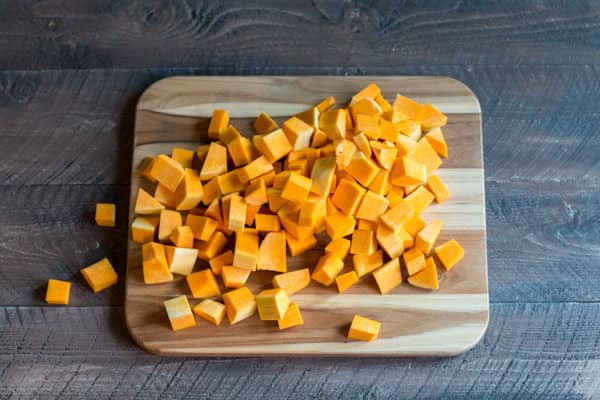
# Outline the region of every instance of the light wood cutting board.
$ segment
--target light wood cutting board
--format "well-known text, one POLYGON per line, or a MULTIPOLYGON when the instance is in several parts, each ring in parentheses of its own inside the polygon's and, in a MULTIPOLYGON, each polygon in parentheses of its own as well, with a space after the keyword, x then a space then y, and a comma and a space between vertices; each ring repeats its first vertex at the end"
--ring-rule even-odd
MULTIPOLYGON (((463 245, 466 254, 461 263, 448 273, 440 272, 440 290, 433 292, 414 288, 405 283, 388 294, 380 295, 372 278, 366 278, 343 294, 337 294, 335 287, 325 288, 315 283, 291 298, 299 304, 305 322, 303 326, 280 331, 275 323, 260 321, 256 315, 231 327, 226 320, 218 328, 199 318, 195 327, 176 332, 171 331, 163 304, 164 300, 185 293, 193 306, 201 300, 191 298, 184 277, 176 276, 173 282, 157 285, 143 284, 140 246, 129 240, 125 306, 126 322, 135 341, 146 350, 160 355, 203 355, 254 356, 282 355, 305 356, 413 356, 454 355, 472 348, 481 338, 487 326, 489 314, 487 271, 484 185, 480 108, 477 98, 464 84, 448 77, 380 76, 356 77, 306 76, 302 77, 173 77, 156 82, 145 91, 137 104, 131 184, 130 218, 132 222, 136 194, 140 185, 153 193, 153 186, 139 176, 137 166, 146 155, 169 154, 175 145, 192 149, 208 141, 206 132, 213 108, 228 109, 233 123, 244 135, 252 135, 251 122, 261 112, 266 112, 280 121, 315 104, 329 95, 335 96, 339 104, 345 104, 353 94, 371 82, 376 82, 391 102, 398 92, 421 102, 430 102, 448 115, 448 125, 443 129, 451 153, 438 173, 451 190, 451 197, 447 202, 429 207, 423 215, 426 220, 442 218, 445 222, 438 244, 453 237, 463 245), (346 341, 346 334, 354 313, 381 321, 382 326, 378 340, 368 343, 346 341)), ((288 270, 314 266, 323 250, 318 249, 288 259, 288 270)), ((272 272, 254 272, 248 285, 254 293, 270 286, 272 272)), ((328 242, 325 234, 320 241, 320 249, 328 242)), ((346 260, 346 270, 351 269, 351 262, 346 260)))

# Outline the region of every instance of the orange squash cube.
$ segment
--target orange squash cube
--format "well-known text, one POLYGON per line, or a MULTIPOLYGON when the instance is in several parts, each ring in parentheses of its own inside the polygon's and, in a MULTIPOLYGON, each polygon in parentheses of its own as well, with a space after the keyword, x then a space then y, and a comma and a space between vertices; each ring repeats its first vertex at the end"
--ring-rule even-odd
POLYGON ((164 302, 165 309, 173 331, 177 331, 186 328, 195 326, 195 319, 186 296, 182 295, 165 301, 164 302))
POLYGON ((336 255, 339 259, 344 260, 349 252, 351 245, 350 240, 342 238, 337 239, 333 240, 325 247, 324 251, 336 255))
POLYGON ((326 229, 327 233, 332 240, 338 239, 351 234, 353 231, 356 224, 356 220, 351 215, 347 215, 341 212, 332 215, 326 216, 325 221, 326 229))
POLYGON ((267 114, 263 112, 258 116, 253 125, 255 132, 259 135, 263 135, 271 132, 279 128, 276 122, 267 114))
POLYGON ((365 97, 351 105, 349 108, 350 113, 355 121, 357 120, 359 115, 364 115, 371 116, 377 119, 382 115, 383 111, 380 105, 372 98, 365 97))
POLYGON ((197 305, 192 309, 195 314, 213 324, 217 326, 221 323, 226 313, 226 306, 221 303, 211 299, 205 299, 197 305))
POLYGON ((384 169, 380 169, 376 176, 368 187, 369 190, 380 195, 387 195, 390 185, 389 175, 391 172, 384 169))
POLYGON ((154 198, 166 207, 175 209, 176 205, 176 197, 174 192, 172 192, 163 185, 158 183, 155 189, 154 198))
POLYGON ((425 268, 425 259, 424 255, 418 248, 413 248, 403 253, 403 258, 406 268, 407 272, 409 276, 414 274, 425 268))
POLYGON ((409 138, 415 141, 420 139, 422 135, 422 130, 420 124, 416 121, 409 119, 403 120, 397 123, 396 126, 403 137, 409 138))
POLYGON ((187 149, 175 147, 172 150, 171 158, 178 162, 183 168, 192 168, 192 164, 194 155, 194 151, 187 149))
POLYGON ((221 195, 225 195, 237 192, 243 191, 247 186, 247 182, 243 182, 240 177, 240 168, 232 171, 225 173, 216 177, 218 191, 221 195))
POLYGON ((156 214, 166 207, 154 198, 143 189, 139 187, 134 210, 134 212, 141 215, 156 214))
POLYGON ((290 302, 285 290, 278 288, 273 289, 264 290, 257 295, 255 299, 260 319, 263 320, 279 320, 283 319, 289 306, 290 302))
POLYGON ((292 256, 296 256, 303 253, 316 247, 317 243, 317 238, 313 235, 302 239, 298 239, 290 235, 286 235, 286 239, 288 248, 292 256))
POLYGON ((372 150, 371 145, 368 138, 366 137, 364 133, 360 132, 352 137, 352 141, 356 144, 357 148, 368 158, 370 158, 372 154, 372 150))
POLYGON ((366 318, 359 315, 355 315, 352 321, 348 334, 348 340, 372 341, 376 339, 380 331, 381 323, 377 321, 366 318))
POLYGON ((290 296, 307 287, 310 283, 310 272, 308 268, 297 270, 280 274, 275 275, 272 280, 273 287, 278 288, 284 289, 289 297, 290 296))
POLYGON ((274 170, 273 164, 269 162, 265 156, 260 156, 255 159, 247 164, 247 165, 240 169, 239 176, 242 181, 249 181, 260 176, 268 173, 274 170))
POLYGON ((279 218, 281 224, 287 233, 289 235, 293 236, 298 239, 303 239, 311 236, 314 232, 314 228, 310 226, 303 226, 298 223, 300 211, 295 204, 289 203, 280 209, 277 214, 279 218))
POLYGON ((400 235, 396 233, 392 229, 388 228, 385 224, 379 222, 376 232, 376 239, 378 243, 390 258, 397 258, 403 253, 404 249, 404 242, 400 235))
MULTIPOLYGON (((246 214, 245 225, 249 226, 254 224, 255 217, 258 212, 261 208, 261 206, 251 204, 247 204, 246 207, 246 214)), ((249 231, 250 229, 254 229, 256 228, 243 227, 242 229, 245 231, 249 231)))
POLYGON ((345 169, 348 173, 362 185, 366 187, 370 185, 377 175, 380 169, 375 162, 368 158, 360 151, 356 151, 353 155, 349 164, 345 169))
POLYGON ((430 175, 425 186, 435 197, 435 201, 438 203, 442 203, 444 201, 448 198, 450 194, 448 189, 441 179, 436 175, 430 175))
POLYGON ((201 165, 204 161, 208 152, 208 150, 210 146, 209 144, 205 144, 198 147, 196 151, 196 157, 199 164, 197 165, 201 165))
POLYGON ((381 139, 395 143, 397 143, 399 139, 399 129, 397 125, 385 119, 381 118, 379 122, 381 134, 380 135, 380 139, 381 139))
POLYGON ((185 248, 193 248, 194 235, 190 226, 184 225, 185 226, 180 226, 175 229, 169 238, 169 239, 176 247, 185 248))
POLYGON ((429 142, 439 156, 444 157, 448 157, 448 148, 444 137, 442 132, 440 128, 435 128, 425 134, 425 137, 429 142))
POLYGON ((96 293, 116 284, 118 279, 117 274, 109 260, 106 258, 103 259, 94 264, 80 270, 84 278, 93 291, 96 293))
POLYGON ((226 110, 216 109, 213 112, 212 117, 209 124, 208 131, 208 137, 211 139, 218 139, 225 130, 229 124, 229 116, 226 110))
POLYGON ((283 130, 289 142, 292 146, 294 150, 298 150, 303 149, 310 147, 311 138, 314 131, 313 127, 300 119, 296 117, 292 117, 283 123, 283 130))
POLYGON ((183 179, 185 174, 183 167, 178 162, 167 156, 161 154, 156 157, 150 173, 156 180, 162 184, 168 189, 174 193, 177 187, 183 179))
POLYGON ((443 220, 434 220, 420 231, 416 236, 415 243, 415 247, 421 251, 422 253, 427 254, 432 250, 433 246, 439 235, 443 224, 443 220))
POLYGON ((251 183, 250 183, 246 189, 244 199, 246 203, 258 206, 265 204, 268 202, 267 190, 266 185, 263 179, 259 179, 251 183))
POLYGON ((392 120, 393 124, 399 122, 403 120, 417 120, 421 114, 423 106, 417 102, 406 97, 401 95, 397 95, 393 103, 392 107, 394 112, 392 120))
POLYGON ((374 99, 379 95, 381 95, 381 91, 379 87, 374 83, 370 83, 365 87, 355 94, 352 98, 350 104, 352 105, 365 98, 369 98, 374 99))
POLYGON ((435 248, 434 252, 437 257, 446 271, 448 271, 454 267, 464 256, 464 249, 460 246, 456 240, 452 239, 435 248))
POLYGON ((355 217, 362 219, 375 222, 379 220, 379 218, 387 209, 389 205, 389 201, 383 196, 374 192, 369 190, 363 197, 355 217))
POLYGON ((199 215, 188 214, 186 218, 185 225, 189 227, 192 231, 194 238, 203 241, 208 241, 212 237, 216 230, 218 226, 218 222, 208 217, 199 215))
POLYGON ((418 287, 425 289, 439 289, 437 270, 435 262, 433 257, 428 257, 425 261, 426 266, 420 271, 408 277, 407 281, 412 285, 418 287))
POLYGON ((313 166, 311 174, 311 192, 323 197, 328 194, 331 187, 335 171, 335 159, 332 157, 324 157, 316 160, 313 166))
POLYGON ((256 303, 255 298, 251 291, 246 287, 242 287, 223 294, 223 300, 226 306, 226 310, 229 322, 232 325, 241 321, 253 315, 256 311, 256 303))
POLYGON ((176 210, 189 210, 197 206, 201 201, 203 197, 203 188, 198 174, 192 169, 186 169, 184 177, 175 192, 175 198, 176 210))
POLYGON ((381 129, 379 123, 379 118, 375 116, 361 114, 357 114, 355 118, 355 123, 354 132, 357 133, 362 132, 370 139, 374 140, 378 139, 381 135, 381 129))
POLYGON ((160 213, 159 225, 158 234, 158 238, 160 242, 167 242, 175 229, 180 226, 182 226, 182 219, 181 214, 177 211, 163 209, 160 213))
POLYGON ((314 128, 318 127, 318 122, 320 114, 320 110, 316 107, 312 108, 304 111, 293 116, 301 120, 310 126, 314 128))
POLYGON ((255 218, 255 226, 258 231, 267 232, 276 232, 281 230, 279 219, 276 215, 256 213, 255 218))
POLYGON ((207 206, 213 202, 214 200, 218 200, 219 196, 221 195, 218 183, 217 176, 206 183, 203 187, 203 194, 202 203, 207 206))
POLYGON ((366 275, 379 267, 383 264, 383 254, 380 250, 368 255, 353 255, 353 267, 357 274, 359 278, 360 278, 366 275))
POLYGON ((351 215, 355 214, 367 190, 356 183, 347 179, 342 179, 337 186, 337 187, 331 200, 334 205, 340 210, 346 214, 351 215))
POLYGON ((393 258, 382 266, 375 270, 372 274, 382 295, 385 294, 401 284, 402 282, 402 277, 399 260, 398 258, 393 258))
POLYGON ((328 139, 333 141, 345 138, 346 132, 346 114, 344 110, 338 109, 333 109, 322 112, 319 117, 319 127, 322 131, 326 133, 328 139))
POLYGON ((221 253, 227 242, 227 237, 223 233, 219 231, 215 231, 208 241, 196 241, 195 246, 198 250, 198 258, 208 261, 212 258, 221 253))
POLYGON ((227 219, 228 223, 227 228, 234 231, 243 229, 246 221, 247 205, 241 196, 237 195, 232 195, 230 199, 229 210, 229 214, 227 219))
POLYGON ((193 270, 197 258, 198 250, 194 248, 180 248, 172 246, 165 246, 165 253, 170 272, 182 275, 189 275, 193 270))
POLYGON ((405 222, 412 218, 414 214, 414 209, 408 204, 401 200, 397 205, 390 209, 386 212, 380 217, 380 221, 384 224, 389 228, 396 232, 403 228, 405 222))
POLYGON ((138 167, 138 172, 145 178, 149 181, 155 184, 156 180, 150 173, 154 162, 155 157, 152 157, 148 156, 150 157, 145 157, 140 163, 138 167))
POLYGON ((312 279, 320 283, 325 286, 330 286, 334 280, 337 275, 341 272, 344 266, 344 262, 332 253, 326 253, 321 257, 320 257, 311 276, 312 279))
POLYGON ((404 190, 400 187, 392 185, 390 185, 388 191, 388 192, 385 197, 389 202, 389 207, 390 209, 395 207, 399 204, 403 202, 404 194, 404 190))
POLYGON ((53 279, 49 279, 48 281, 46 294, 45 299, 46 303, 51 304, 56 304, 67 305, 69 302, 71 282, 59 280, 53 279))
POLYGON ((209 269, 204 269, 187 275, 186 280, 192 294, 193 298, 206 298, 218 296, 221 294, 219 286, 212 271, 209 269))
POLYGON ((277 129, 269 133, 261 136, 254 136, 253 139, 254 144, 260 153, 266 157, 268 161, 272 163, 282 158, 289 153, 293 149, 287 137, 282 129, 277 129))
POLYGON ((398 155, 401 156, 407 156, 412 153, 415 150, 417 143, 415 140, 409 137, 403 135, 399 135, 398 140, 396 144, 396 147, 398 151, 398 155))
POLYGON ((208 261, 211 269, 215 275, 220 275, 222 267, 228 265, 232 265, 233 261, 233 251, 229 250, 217 256, 212 258, 208 261))
POLYGON ((282 198, 281 195, 282 190, 273 188, 267 188, 267 193, 268 205, 270 212, 276 212, 287 203, 287 200, 282 198))
POLYGON ((279 272, 287 272, 286 243, 286 232, 270 232, 263 238, 258 251, 258 259, 256 265, 256 270, 265 270, 279 272))
POLYGON ((435 197, 432 193, 423 186, 420 186, 413 192, 404 198, 404 202, 410 205, 415 211, 415 213, 420 213, 428 207, 433 201, 435 197))
POLYGON ((396 147, 390 146, 380 142, 376 141, 372 141, 371 146, 374 155, 378 163, 382 168, 386 170, 391 171, 395 162, 397 158, 398 151, 396 147))
POLYGON ((305 200, 312 187, 312 180, 295 172, 291 172, 282 190, 281 194, 281 198, 292 202, 299 203, 305 200))
POLYGON ((358 282, 358 276, 355 271, 351 271, 337 276, 335 279, 339 294, 342 293, 352 286, 358 282))
POLYGON ((283 318, 277 321, 279 329, 281 330, 296 326, 303 325, 303 321, 298 305, 295 303, 290 303, 285 314, 283 318))
POLYGON ((238 231, 236 235, 233 266, 246 269, 252 271, 256 270, 257 260, 258 262, 258 236, 255 234, 238 231))
POLYGON ((173 280, 173 276, 170 271, 167 263, 164 245, 153 242, 143 244, 142 248, 143 270, 143 279, 146 284, 152 284, 161 283, 173 280))
MULTIPOLYGON (((243 166, 249 163, 252 159, 254 152, 254 148, 252 142, 248 138, 241 136, 237 138, 226 144, 230 157, 234 165, 237 167, 243 166)), ((243 167, 239 170, 242 171, 243 167)), ((239 177, 243 180, 241 176, 239 177)))
POLYGON ((227 171, 227 148, 218 143, 212 142, 209 147, 199 175, 202 181, 206 181, 223 174, 227 171))
POLYGON ((141 244, 153 241, 157 228, 159 224, 159 217, 136 217, 132 223, 131 230, 132 240, 137 243, 141 243, 141 244))
POLYGON ((115 226, 116 214, 116 208, 115 204, 105 203, 96 203, 95 218, 97 226, 113 227, 115 226))
POLYGON ((390 180, 393 185, 406 186, 425 183, 427 179, 427 170, 426 165, 404 156, 397 159, 392 168, 390 175, 390 180))
POLYGON ((239 288, 245 285, 251 273, 251 271, 247 269, 235 267, 234 266, 224 265, 221 269, 221 277, 223 281, 224 286, 230 288, 239 288))
POLYGON ((374 231, 357 229, 352 234, 352 242, 350 252, 352 254, 369 255, 377 250, 377 244, 374 231))
POLYGON ((447 116, 442 113, 430 104, 426 102, 423 106, 419 115, 419 120, 421 125, 424 130, 430 130, 444 126, 447 122, 447 116))
POLYGON ((336 101, 334 97, 333 96, 329 96, 323 100, 315 106, 319 112, 320 113, 324 113, 322 112, 326 111, 334 105, 336 101))
POLYGON ((418 163, 422 164, 426 166, 426 175, 432 174, 442 163, 442 161, 430 143, 426 138, 423 138, 418 141, 416 146, 412 153, 407 156, 414 159, 418 163))

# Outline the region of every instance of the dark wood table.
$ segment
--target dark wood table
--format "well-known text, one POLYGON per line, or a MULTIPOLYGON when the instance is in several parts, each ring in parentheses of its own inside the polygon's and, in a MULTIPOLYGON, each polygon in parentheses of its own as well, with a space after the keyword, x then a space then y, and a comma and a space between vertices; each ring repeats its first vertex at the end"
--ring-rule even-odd
POLYGON ((0 399, 24 398, 288 398, 598 398, 600 394, 600 8, 599 2, 517 2, 495 3, 430 1, 426 6, 382 1, 289 1, 284 9, 279 1, 197 2, 92 2, 0 1, 0 306, 0 399), (468 84, 479 97, 483 111, 491 318, 487 334, 476 348, 458 357, 433 359, 217 358, 162 358, 143 352, 133 343, 123 323, 123 283, 97 295, 90 292, 77 270, 104 256, 110 257, 124 276, 133 110, 136 99, 149 84, 165 76, 207 74, 423 74, 452 76, 468 84), (43 300, 47 277, 74 279, 70 307, 49 307, 43 300), (112 230, 95 226, 92 215, 98 201, 118 203, 118 227, 112 230))

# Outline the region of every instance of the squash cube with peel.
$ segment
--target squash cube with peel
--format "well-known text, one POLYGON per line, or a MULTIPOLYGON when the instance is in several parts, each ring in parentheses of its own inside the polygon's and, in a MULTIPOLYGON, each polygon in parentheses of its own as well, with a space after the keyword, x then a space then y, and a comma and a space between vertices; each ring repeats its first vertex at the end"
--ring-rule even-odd
POLYGON ((116 208, 115 204, 105 203, 96 203, 95 218, 97 226, 113 227, 115 226, 116 214, 116 208))
POLYGON ((307 197, 311 189, 312 185, 312 180, 295 172, 291 172, 282 190, 281 194, 281 198, 290 201, 297 203, 304 201, 307 197))
POLYGON ((426 102, 423 106, 419 115, 419 121, 421 125, 424 130, 430 130, 442 127, 447 124, 447 116, 442 113, 430 104, 426 102))
POLYGON ((195 319, 186 296, 182 295, 171 299, 164 301, 164 305, 173 331, 177 331, 186 328, 195 326, 195 319))
POLYGON ((239 288, 245 285, 251 273, 250 270, 229 265, 226 265, 221 267, 221 276, 224 286, 228 288, 239 288))
POLYGON ((430 143, 426 138, 423 138, 418 141, 416 146, 412 153, 407 156, 413 159, 418 163, 425 165, 426 169, 426 175, 430 175, 436 170, 437 170, 442 163, 442 161, 430 143))
POLYGON ((175 229, 169 238, 172 243, 177 247, 184 248, 193 248, 194 237, 192 229, 189 226, 185 225, 184 226, 180 226, 175 229))
POLYGON ((185 225, 189 227, 192 231, 194 238, 203 241, 208 241, 212 237, 216 230, 218 226, 218 222, 211 218, 204 216, 198 215, 188 214, 186 218, 185 225))
POLYGON ((168 189, 173 192, 175 191, 183 179, 185 174, 184 169, 178 162, 167 156, 161 154, 156 157, 150 173, 155 177, 157 181, 164 185, 168 189))
POLYGON ((377 164, 367 157, 360 151, 356 151, 353 155, 349 164, 345 169, 348 173, 362 185, 366 187, 370 185, 377 175, 380 169, 377 164))
POLYGON ((181 214, 177 211, 163 209, 160 213, 159 227, 158 232, 158 238, 160 242, 167 242, 175 229, 178 227, 183 225, 182 220, 181 214))
POLYGON ((288 307, 283 318, 277 321, 279 329, 281 330, 304 324, 298 305, 295 303, 291 303, 288 307))
POLYGON ((153 241, 157 228, 159 224, 159 217, 136 217, 132 223, 131 230, 132 240, 137 243, 141 243, 141 244, 153 241))
POLYGON ((380 222, 377 227, 376 234, 376 239, 379 245, 386 253, 390 258, 397 258, 403 253, 404 249, 404 242, 400 236, 391 229, 384 224, 380 222))
POLYGON ((359 281, 358 276, 355 271, 350 271, 340 275, 336 277, 336 283, 339 293, 342 293, 359 281))
POLYGON ((317 243, 317 238, 313 235, 302 239, 298 239, 290 235, 286 235, 287 245, 291 255, 294 256, 301 254, 316 247, 317 243))
POLYGON ((289 142, 292 146, 294 150, 299 150, 309 148, 314 128, 302 120, 296 117, 292 117, 283 123, 283 130, 289 142))
POLYGON ((344 266, 344 262, 332 253, 326 253, 320 257, 311 276, 312 279, 320 283, 325 286, 330 286, 336 277, 342 270, 344 266))
POLYGON ((426 165, 404 156, 397 159, 392 168, 390 175, 390 180, 393 185, 403 186, 407 186, 426 183, 427 177, 427 170, 426 165))
POLYGON ((226 306, 221 303, 211 299, 206 299, 193 307, 192 311, 198 316, 217 326, 221 323, 226 313, 226 306))
POLYGON ((337 187, 331 200, 336 207, 347 215, 354 215, 356 212, 367 190, 351 180, 346 179, 342 179, 337 186, 337 187))
POLYGON ((433 201, 435 197, 432 193, 423 186, 420 186, 413 192, 404 198, 404 202, 410 205, 415 211, 415 213, 420 213, 428 207, 433 201))
POLYGON ((208 262, 211 269, 215 275, 220 275, 222 267, 228 265, 232 265, 233 261, 233 251, 229 250, 215 257, 211 258, 208 262))
POLYGON ((381 250, 380 250, 368 255, 353 255, 353 267, 357 274, 359 278, 360 278, 375 270, 383 264, 383 254, 381 250))
POLYGON ((245 269, 252 271, 256 270, 259 250, 258 243, 258 237, 256 234, 239 231, 236 233, 233 266, 245 269))
POLYGON ((339 212, 332 215, 326 216, 325 221, 326 229, 327 233, 332 240, 338 239, 351 234, 353 231, 356 224, 356 221, 353 216, 339 212))
POLYGON ((153 284, 167 282, 173 280, 173 276, 170 271, 168 265, 165 252, 165 248, 163 244, 152 242, 142 245, 143 273, 143 279, 146 284, 153 284))
POLYGON ((189 210, 197 206, 201 201, 203 197, 203 191, 199 176, 195 170, 191 169, 186 169, 184 178, 183 179, 175 192, 175 198, 176 210, 189 210))
POLYGON ((323 197, 328 194, 330 190, 335 172, 336 163, 334 157, 323 157, 316 160, 313 166, 311 174, 311 192, 323 197))
POLYGON ((437 203, 441 203, 445 201, 450 195, 449 191, 447 187, 440 178, 436 175, 430 175, 425 186, 434 196, 437 203))
POLYGON ((155 214, 159 213, 159 212, 166 207, 162 204, 143 189, 139 187, 135 205, 134 212, 141 215, 155 214))
POLYGON ((290 302, 285 290, 278 288, 272 289, 264 290, 257 295, 255 298, 260 320, 279 320, 283 319, 289 306, 290 302))
POLYGON ((387 209, 389 205, 389 200, 383 196, 374 192, 369 190, 367 191, 362 200, 356 214, 356 217, 362 219, 375 222, 379 220, 379 218, 387 209))
POLYGON ((46 294, 45 299, 46 303, 51 304, 58 304, 65 305, 69 303, 69 300, 71 283, 67 281, 58 280, 54 279, 49 279, 48 281, 46 294))
POLYGON ((407 281, 412 285, 418 287, 425 289, 439 289, 437 270, 435 262, 433 257, 427 257, 425 261, 426 266, 420 271, 408 277, 407 281))
POLYGON ((464 256, 464 249, 460 246, 456 240, 452 239, 452 240, 446 242, 439 246, 434 249, 435 254, 439 260, 446 271, 448 271, 454 267, 464 256))
POLYGON ((221 294, 217 281, 213 273, 210 269, 204 269, 187 275, 186 280, 192 294, 193 298, 206 298, 218 296, 221 294))
POLYGON ((239 176, 242 181, 249 181, 274 170, 273 164, 269 162, 265 156, 259 156, 240 169, 239 176))
POLYGON ((194 155, 194 151, 187 149, 175 147, 172 150, 171 158, 178 162, 183 168, 192 168, 193 159, 194 155))
POLYGON ((396 206, 392 208, 387 211, 380 217, 380 221, 384 224, 389 228, 396 232, 403 228, 405 222, 414 216, 414 209, 408 204, 401 200, 396 206))
POLYGON ((182 248, 171 246, 165 246, 165 253, 168 265, 171 273, 176 273, 182 275, 187 275, 191 274, 195 265, 197 258, 198 250, 194 248, 182 248))
POLYGON ((415 247, 421 251, 422 253, 427 254, 432 250, 433 246, 439 235, 443 224, 443 220, 433 220, 424 228, 416 235, 415 243, 415 247))
POLYGON ((366 230, 356 229, 352 234, 352 239, 350 253, 352 254, 369 255, 377 251, 377 242, 375 236, 375 231, 370 230, 366 230))
POLYGON ((444 137, 442 132, 440 128, 435 128, 425 134, 425 137, 436 152, 439 156, 444 157, 448 157, 448 148, 444 137))
POLYGON ((279 128, 276 122, 267 114, 263 112, 258 116, 253 125, 255 132, 259 135, 263 135, 271 132, 279 128))
POLYGON ((244 229, 245 224, 246 220, 247 208, 247 204, 241 196, 237 195, 233 195, 230 199, 228 220, 228 229, 235 231, 244 229))
POLYGON ((345 138, 346 134, 346 114, 344 110, 340 109, 332 109, 321 113, 319 117, 319 127, 322 131, 326 133, 328 139, 333 141, 345 138))
POLYGON ((218 139, 225 130, 229 124, 229 116, 226 110, 219 109, 215 109, 213 112, 212 117, 209 124, 208 131, 208 137, 211 139, 218 139))
POLYGON ((404 252, 403 257, 407 272, 409 276, 414 274, 425 268, 425 258, 423 253, 417 248, 414 248, 404 252))
POLYGON ((286 243, 286 232, 270 232, 263 238, 258 251, 258 258, 256 266, 256 270, 265 270, 279 272, 287 272, 286 243))
POLYGON ((354 129, 355 133, 363 132, 369 139, 374 140, 378 139, 381 135, 381 129, 379 123, 379 117, 375 116, 361 114, 357 114, 355 118, 355 125, 354 129))
POLYGON ((372 341, 376 339, 380 331, 381 323, 377 321, 363 317, 359 315, 355 315, 352 321, 348 334, 348 339, 353 340, 368 341, 372 341))
POLYGON ((208 261, 212 258, 221 253, 227 242, 227 237, 223 233, 219 231, 215 231, 208 241, 196 241, 195 246, 198 250, 198 258, 208 261))
POLYGON ((255 298, 251 291, 246 287, 242 287, 225 293, 222 297, 226 307, 227 316, 230 323, 232 325, 241 321, 253 315, 256 311, 256 307, 257 307, 255 298))
POLYGON ((276 232, 281 230, 279 219, 276 215, 256 213, 255 218, 255 226, 258 231, 267 232, 276 232))
POLYGON ((342 238, 337 239, 333 240, 325 247, 324 251, 327 253, 331 253, 335 255, 340 259, 344 260, 350 250, 351 244, 350 240, 342 238))
POLYGON ((94 264, 80 270, 86 281, 93 291, 96 293, 116 284, 118 280, 117 274, 109 260, 106 258, 103 259, 94 264))
POLYGON ((308 268, 297 270, 280 274, 275 275, 272 280, 273 288, 280 288, 285 290, 288 296, 292 295, 307 287, 310 283, 310 272, 308 268))
POLYGON ((227 164, 227 148, 218 143, 212 142, 209 146, 208 150, 200 171, 200 179, 203 181, 209 180, 223 174, 228 171, 227 164))
POLYGON ((385 294, 401 284, 402 284, 402 275, 398 258, 393 258, 382 266, 375 270, 372 274, 382 295, 385 294))
POLYGON ((287 137, 282 129, 277 129, 269 133, 261 136, 254 136, 253 141, 255 146, 260 153, 266 157, 268 161, 272 163, 284 157, 293 149, 287 137))

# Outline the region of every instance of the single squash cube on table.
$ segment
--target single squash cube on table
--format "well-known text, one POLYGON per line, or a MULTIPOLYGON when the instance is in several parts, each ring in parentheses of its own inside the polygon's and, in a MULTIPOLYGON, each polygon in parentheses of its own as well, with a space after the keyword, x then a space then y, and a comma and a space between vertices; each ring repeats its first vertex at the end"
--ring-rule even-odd
POLYGON ((95 218, 96 224, 99 226, 110 227, 114 227, 116 219, 116 208, 115 204, 107 203, 96 203, 95 218))
POLYGON ((350 271, 340 275, 336 277, 336 283, 339 293, 343 293, 346 290, 353 285, 358 282, 358 276, 355 271, 350 271))
POLYGON ((355 315, 352 321, 348 334, 348 339, 353 340, 368 341, 372 341, 377 338, 381 325, 381 323, 377 321, 363 317, 359 315, 355 315))
POLYGON ((258 309, 260 320, 279 320, 283 319, 290 303, 289 299, 284 289, 277 288, 275 289, 270 289, 260 292, 256 297, 256 304, 258 309))
POLYGON ((193 308, 193 312, 197 315, 213 324, 219 326, 225 316, 226 312, 226 306, 223 304, 214 300, 209 299, 205 299, 194 307, 193 308))
POLYGON ((448 271, 454 267, 464 256, 464 249, 460 246, 456 240, 453 239, 439 246, 434 249, 434 253, 440 261, 445 270, 448 271))
POLYGON ((180 296, 164 301, 164 305, 173 331, 177 331, 186 328, 195 326, 195 319, 186 296, 181 294, 180 296))
POLYGON ((94 264, 80 270, 86 281, 95 293, 105 289, 116 284, 118 280, 118 276, 111 263, 107 258, 103 258, 103 259, 94 264))
POLYGON ((69 303, 70 288, 71 284, 70 282, 53 279, 49 279, 48 282, 45 300, 49 304, 58 304, 65 305, 69 303))
POLYGON ((256 311, 257 306, 255 298, 251 291, 245 286, 226 293, 221 297, 226 306, 227 317, 231 325, 239 322, 253 315, 256 311))
POLYGON ((303 325, 304 322, 298 306, 296 303, 291 303, 288 307, 283 318, 277 321, 279 329, 281 330, 289 328, 296 326, 303 325))

